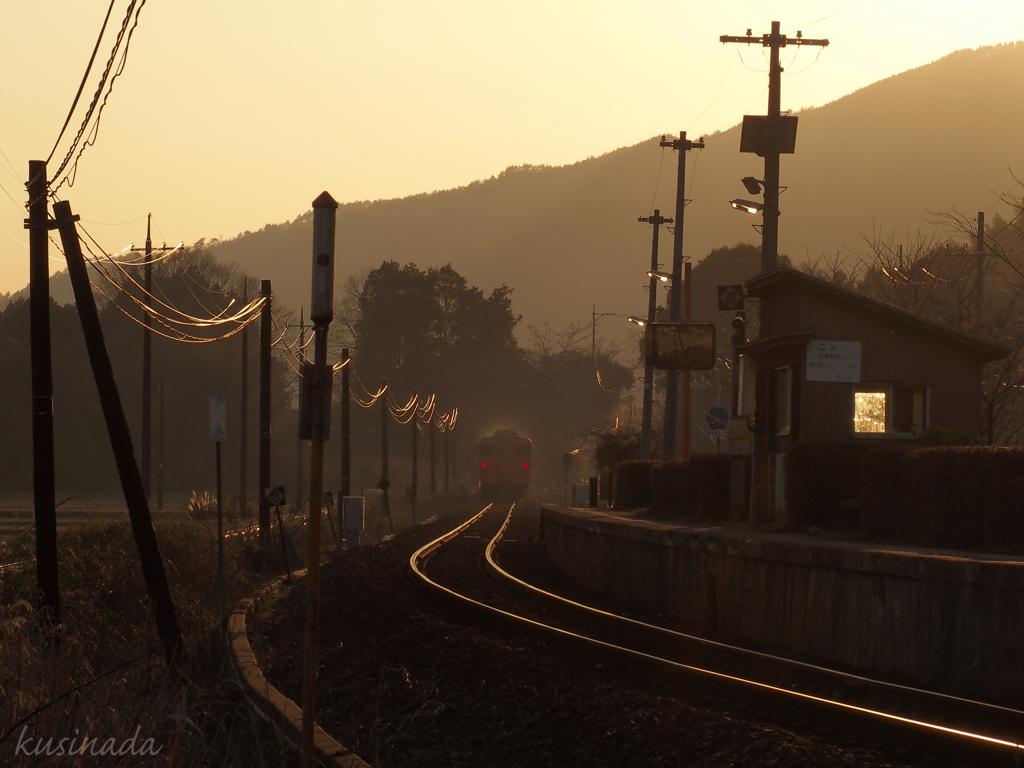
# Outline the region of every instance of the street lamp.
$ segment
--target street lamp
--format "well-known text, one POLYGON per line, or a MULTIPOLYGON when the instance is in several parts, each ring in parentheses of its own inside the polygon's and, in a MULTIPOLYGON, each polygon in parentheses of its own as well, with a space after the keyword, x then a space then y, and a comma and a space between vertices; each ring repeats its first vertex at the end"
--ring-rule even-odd
POLYGON ((762 212, 764 207, 761 203, 754 202, 742 199, 735 199, 730 201, 730 205, 735 209, 751 214, 758 214, 762 212))
POLYGON ((658 280, 663 283, 667 283, 672 277, 671 273, 655 270, 647 270, 647 276, 653 279, 658 280))
POLYGON ((634 323, 641 327, 643 327, 649 322, 645 319, 640 317, 634 316, 628 316, 628 322, 634 323))
POLYGON ((748 192, 753 195, 758 195, 762 193, 762 188, 763 182, 752 176, 741 178, 741 181, 748 192))

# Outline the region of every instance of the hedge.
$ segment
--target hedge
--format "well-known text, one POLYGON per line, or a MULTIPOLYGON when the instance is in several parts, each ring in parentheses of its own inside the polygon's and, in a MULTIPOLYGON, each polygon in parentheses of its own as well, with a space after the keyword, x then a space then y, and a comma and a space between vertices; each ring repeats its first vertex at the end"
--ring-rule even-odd
POLYGON ((976 447, 922 448, 901 456, 888 452, 872 452, 865 456, 862 467, 862 532, 869 537, 919 546, 995 551, 1021 551, 1024 547, 1024 448, 976 447))
POLYGON ((844 523, 843 500, 860 498, 860 472, 861 460, 872 447, 869 443, 857 441, 822 442, 797 443, 789 452, 786 459, 786 483, 785 487, 787 515, 792 525, 798 528, 819 527, 831 529, 842 528, 844 523))
POLYGON ((616 509, 632 509, 649 507, 651 503, 651 482, 652 462, 645 460, 623 461, 616 469, 615 496, 614 505, 616 509))
POLYGON ((677 461, 654 464, 651 469, 650 512, 652 516, 673 519, 704 520, 728 520, 728 484, 729 480, 728 455, 698 454, 691 457, 687 462, 677 461))

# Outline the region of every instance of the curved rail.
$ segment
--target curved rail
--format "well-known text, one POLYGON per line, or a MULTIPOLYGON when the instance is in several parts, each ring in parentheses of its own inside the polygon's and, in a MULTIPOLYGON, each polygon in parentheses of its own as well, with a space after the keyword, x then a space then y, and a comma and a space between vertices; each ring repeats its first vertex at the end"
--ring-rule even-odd
POLYGON ((969 707, 995 714, 1016 716, 1024 720, 1024 711, 1002 706, 914 687, 893 683, 799 661, 676 631, 592 607, 544 590, 520 579, 501 568, 493 558, 493 553, 511 520, 511 509, 503 525, 484 550, 487 569, 500 580, 510 584, 519 591, 537 594, 555 601, 600 617, 617 621, 646 630, 713 648, 836 678, 842 680, 908 695, 969 707))
MULTIPOLYGON (((494 505, 488 505, 481 512, 451 531, 423 546, 410 557, 409 563, 412 573, 425 584, 460 602, 531 628, 598 648, 688 673, 834 710, 868 717, 875 720, 912 728, 939 736, 953 737, 965 740, 977 747, 995 748, 1018 757, 1024 756, 1024 744, 856 705, 679 662, 545 624, 495 607, 461 594, 430 579, 420 568, 420 561, 457 536, 481 518, 494 505)), ((515 505, 512 505, 504 524, 487 546, 487 554, 493 555, 493 549, 510 522, 515 505)), ((522 587, 534 588, 508 574, 509 581, 522 587)), ((500 570, 491 556, 486 559, 490 567, 500 570)))

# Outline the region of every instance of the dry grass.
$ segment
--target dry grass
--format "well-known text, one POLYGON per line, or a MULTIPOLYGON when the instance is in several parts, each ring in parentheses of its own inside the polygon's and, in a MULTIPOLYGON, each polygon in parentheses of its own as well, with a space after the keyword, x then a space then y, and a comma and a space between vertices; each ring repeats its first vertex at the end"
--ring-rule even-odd
MULTIPOLYGON (((253 534, 234 535, 225 541, 225 595, 218 593, 216 521, 173 515, 155 524, 186 648, 178 669, 168 670, 164 664, 130 528, 125 520, 79 524, 59 533, 63 630, 58 634, 43 627, 34 612, 35 571, 31 564, 0 571, 0 739, 0 764, 14 766, 46 764, 122 766, 277 766, 294 762, 293 752, 281 743, 270 726, 252 710, 235 680, 222 631, 223 618, 233 601, 252 592, 273 573, 255 573, 251 566, 255 544, 253 534), (51 758, 25 754, 27 746, 45 751, 48 738, 51 758), (123 755, 95 755, 106 746, 124 750, 123 755), (68 755, 72 746, 79 748, 87 737, 85 754, 68 755), (138 753, 152 738, 147 755, 138 753)), ((31 557, 30 540, 26 537, 10 542, 1 554, 5 563, 31 557)), ((247 526, 248 520, 228 520, 225 529, 247 526)))

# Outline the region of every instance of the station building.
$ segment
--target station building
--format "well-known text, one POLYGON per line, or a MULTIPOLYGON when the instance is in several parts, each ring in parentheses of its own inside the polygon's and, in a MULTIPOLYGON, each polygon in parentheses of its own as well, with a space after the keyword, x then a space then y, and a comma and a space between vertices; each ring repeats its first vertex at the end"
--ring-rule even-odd
POLYGON ((799 442, 858 440, 884 444, 914 444, 923 430, 937 427, 981 432, 983 419, 982 387, 984 364, 1008 356, 1009 350, 792 269, 781 268, 759 275, 746 283, 746 295, 760 300, 760 337, 742 346, 741 412, 748 417, 753 432, 751 474, 751 520, 759 523, 781 519, 785 512, 785 456, 799 442))

